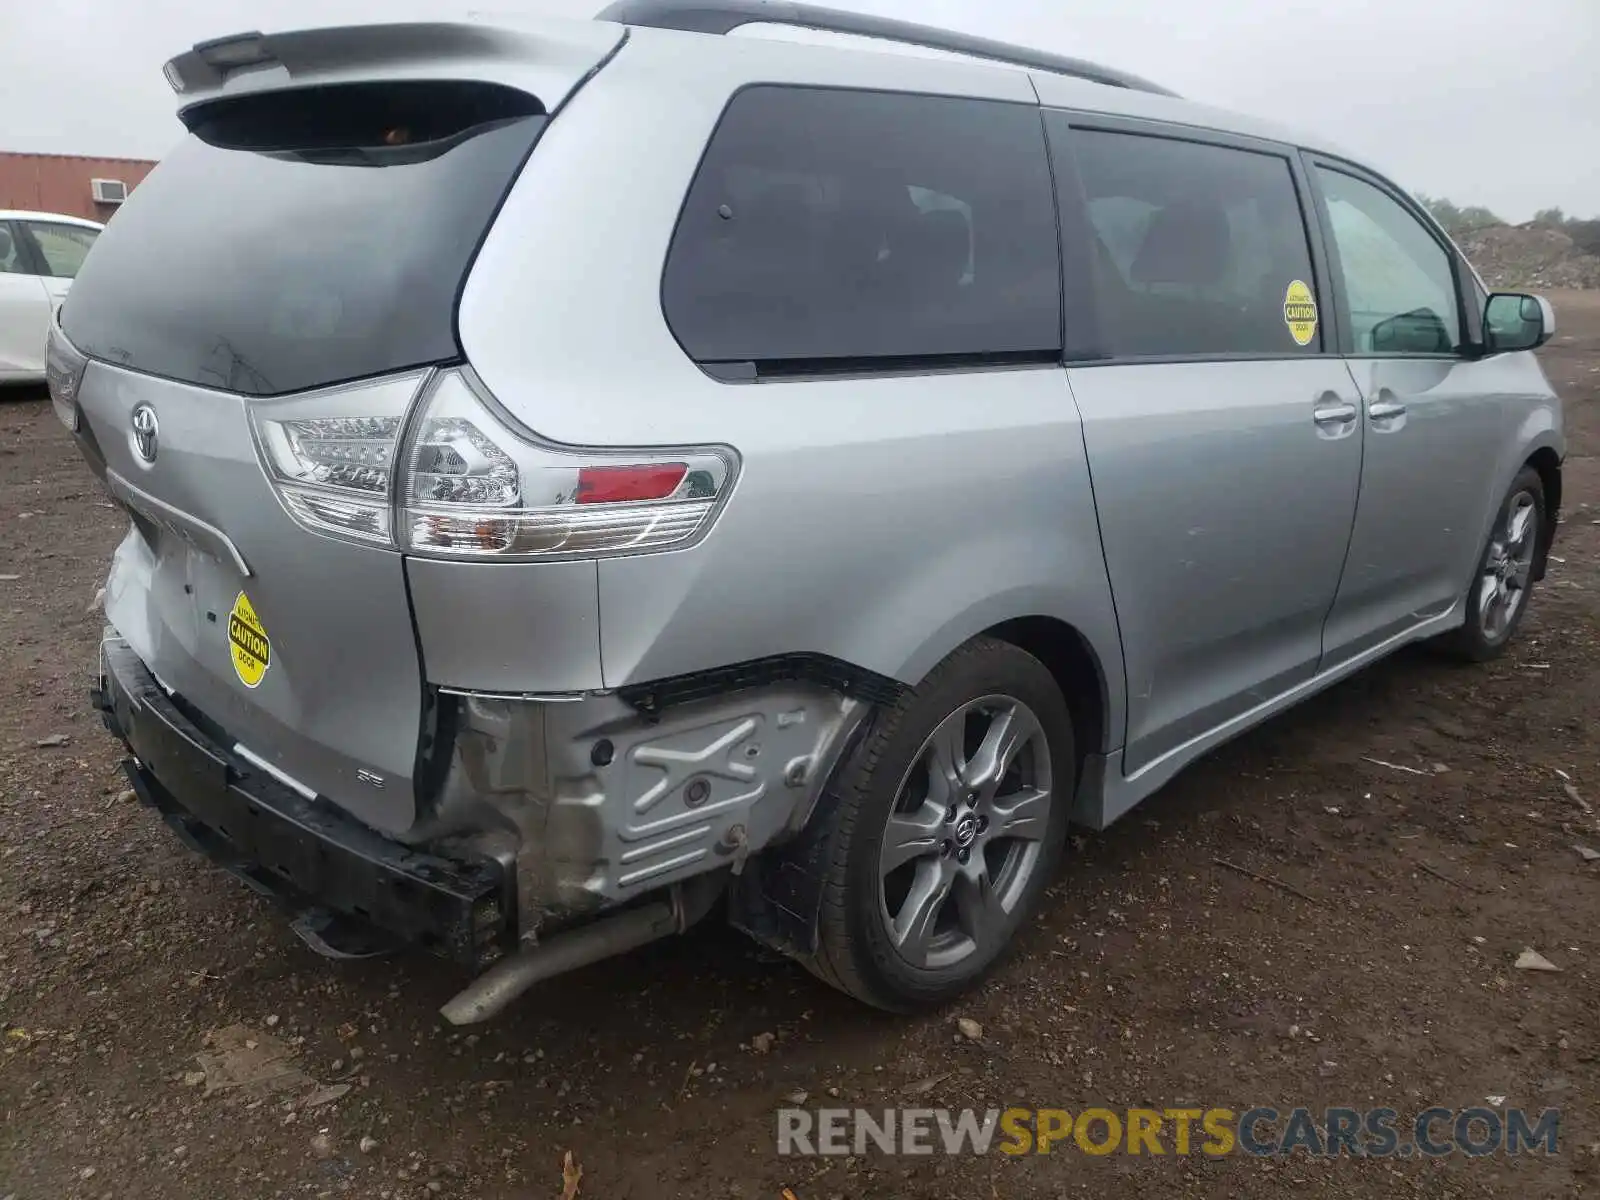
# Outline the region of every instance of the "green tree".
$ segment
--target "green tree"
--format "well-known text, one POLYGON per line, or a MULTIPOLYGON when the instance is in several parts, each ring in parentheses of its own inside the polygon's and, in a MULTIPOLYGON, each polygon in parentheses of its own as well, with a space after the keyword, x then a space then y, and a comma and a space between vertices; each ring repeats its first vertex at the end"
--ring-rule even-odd
POLYGON ((1572 238, 1575 245, 1580 251, 1593 255, 1600 256, 1600 219, 1592 219, 1586 220, 1568 219, 1564 231, 1572 238))
POLYGON ((1460 208, 1444 197, 1432 197, 1419 193, 1416 199, 1448 230, 1459 222, 1460 208))
POLYGON ((1460 232, 1468 233, 1505 224, 1503 220, 1484 206, 1469 206, 1460 210, 1459 216, 1460 232))
POLYGON ((1461 207, 1444 197, 1430 197, 1419 194, 1417 198, 1452 236, 1460 236, 1487 228, 1502 225, 1506 223, 1490 210, 1482 206, 1461 207))

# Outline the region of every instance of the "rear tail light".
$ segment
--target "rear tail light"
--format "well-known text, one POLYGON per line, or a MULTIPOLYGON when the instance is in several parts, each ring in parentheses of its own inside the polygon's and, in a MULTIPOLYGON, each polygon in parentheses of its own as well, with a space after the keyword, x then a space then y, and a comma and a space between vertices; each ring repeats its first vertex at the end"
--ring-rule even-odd
POLYGON ((417 377, 373 385, 363 391, 250 405, 258 443, 278 494, 290 515, 308 530, 433 556, 504 560, 528 560, 661 550, 686 544, 703 534, 732 481, 736 461, 730 450, 703 448, 681 451, 582 451, 546 444, 518 424, 463 370, 439 372, 417 396, 417 377))
POLYGON ((80 422, 80 413, 77 401, 77 392, 89 360, 72 346, 60 329, 58 320, 53 317, 48 328, 46 347, 46 379, 54 410, 67 430, 76 432, 80 422))
POLYGON ((393 475, 405 414, 423 377, 414 375, 400 379, 382 381, 359 388, 289 400, 251 403, 250 410, 257 443, 274 487, 290 516, 310 530, 382 545, 393 545, 393 475))
POLYGON ((507 558, 622 553, 666 548, 690 541, 702 532, 732 476, 732 460, 724 451, 658 452, 582 452, 543 444, 512 429, 512 422, 496 413, 460 371, 443 373, 425 401, 412 438, 402 489, 403 547, 414 551, 472 558, 507 558))

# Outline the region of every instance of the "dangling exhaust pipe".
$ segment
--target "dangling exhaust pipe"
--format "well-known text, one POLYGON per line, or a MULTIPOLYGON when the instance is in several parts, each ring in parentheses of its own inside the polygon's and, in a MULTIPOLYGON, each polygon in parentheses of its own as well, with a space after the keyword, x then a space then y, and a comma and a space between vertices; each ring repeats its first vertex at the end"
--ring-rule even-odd
POLYGON ((536 983, 632 950, 675 933, 681 933, 709 912, 724 885, 722 872, 672 887, 669 898, 647 903, 589 923, 520 950, 492 966, 440 1008, 442 1015, 451 1023, 458 1026, 488 1021, 536 983))

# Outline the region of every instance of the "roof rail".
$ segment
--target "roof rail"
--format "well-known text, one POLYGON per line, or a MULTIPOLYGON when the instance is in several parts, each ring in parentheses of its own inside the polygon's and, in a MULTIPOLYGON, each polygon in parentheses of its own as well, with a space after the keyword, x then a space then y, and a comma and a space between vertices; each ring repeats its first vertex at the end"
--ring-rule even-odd
POLYGON ((1097 64, 931 26, 781 0, 615 0, 595 18, 623 24, 721 35, 748 24, 774 24, 882 39, 1059 74, 1070 75, 1102 84, 1175 97, 1177 93, 1142 78, 1097 64))

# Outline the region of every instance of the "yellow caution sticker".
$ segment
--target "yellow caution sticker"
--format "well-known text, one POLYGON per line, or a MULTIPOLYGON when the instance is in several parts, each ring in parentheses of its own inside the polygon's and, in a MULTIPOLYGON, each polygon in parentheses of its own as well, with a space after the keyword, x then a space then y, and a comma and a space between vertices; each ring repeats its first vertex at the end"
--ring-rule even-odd
POLYGON ((256 688, 261 682, 270 664, 271 658, 270 639, 245 593, 240 591, 229 614, 227 628, 230 654, 235 671, 242 683, 248 688, 256 688))
POLYGON ((1315 298, 1309 286, 1303 281, 1296 279, 1288 285, 1284 302, 1284 320, 1296 344, 1303 347, 1309 345, 1315 337, 1318 323, 1318 311, 1315 298))

